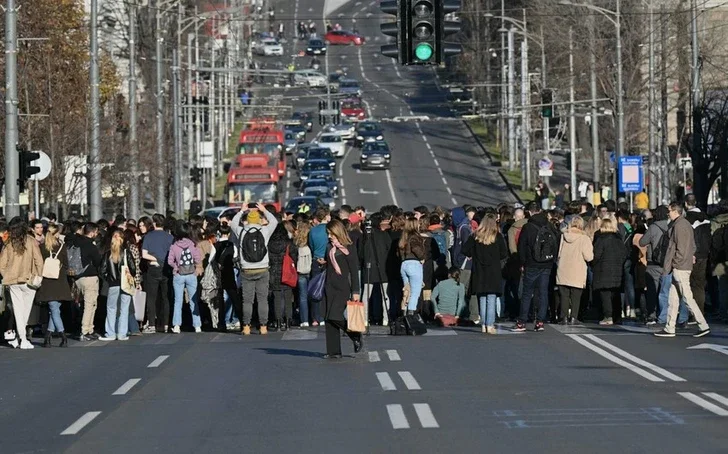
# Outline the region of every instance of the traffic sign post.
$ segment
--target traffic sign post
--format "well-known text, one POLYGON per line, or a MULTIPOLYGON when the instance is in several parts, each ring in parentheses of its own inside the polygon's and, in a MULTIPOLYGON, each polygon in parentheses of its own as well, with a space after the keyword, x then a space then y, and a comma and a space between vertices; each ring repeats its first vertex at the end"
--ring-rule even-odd
POLYGON ((39 181, 43 180, 49 176, 51 171, 52 163, 49 156, 45 153, 41 151, 35 151, 39 155, 38 159, 31 162, 32 166, 36 166, 40 169, 39 172, 30 177, 34 182, 34 207, 36 218, 40 218, 40 206, 39 208, 40 200, 39 181))
POLYGON ((644 186, 644 181, 643 162, 641 156, 620 156, 618 167, 619 192, 630 193, 630 205, 632 205, 632 196, 634 192, 638 192, 642 190, 644 186))

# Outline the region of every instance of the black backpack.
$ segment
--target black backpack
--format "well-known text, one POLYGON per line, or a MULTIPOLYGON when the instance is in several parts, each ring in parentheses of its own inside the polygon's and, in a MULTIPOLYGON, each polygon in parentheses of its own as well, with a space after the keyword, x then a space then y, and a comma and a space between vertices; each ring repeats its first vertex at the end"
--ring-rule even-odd
POLYGON ((652 252, 652 261, 661 267, 664 267, 664 262, 669 244, 670 238, 669 234, 669 230, 663 230, 658 226, 654 225, 662 231, 662 235, 658 243, 657 248, 654 248, 652 252))
POLYGON ((545 226, 540 226, 537 232, 535 241, 532 247, 532 257, 535 262, 544 263, 552 261, 557 258, 558 248, 558 243, 555 231, 550 224, 546 224, 545 226))
POLYGON ((257 263, 263 261, 267 254, 267 251, 265 238, 260 228, 252 227, 247 230, 242 236, 240 249, 243 260, 249 263, 257 263))

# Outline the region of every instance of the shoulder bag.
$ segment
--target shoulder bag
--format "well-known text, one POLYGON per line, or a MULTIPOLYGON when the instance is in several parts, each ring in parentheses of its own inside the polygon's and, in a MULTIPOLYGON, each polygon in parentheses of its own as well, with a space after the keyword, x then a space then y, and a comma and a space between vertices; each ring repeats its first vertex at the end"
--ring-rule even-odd
POLYGON ((123 263, 121 266, 121 274, 120 278, 121 286, 121 291, 127 294, 131 295, 135 295, 136 291, 136 286, 134 278, 130 271, 127 260, 127 252, 125 249, 123 252, 124 257, 123 259, 123 263))
POLYGON ((49 279, 58 279, 60 274, 61 263, 58 257, 63 248, 64 244, 61 240, 59 249, 57 250, 55 254, 51 253, 44 261, 42 272, 42 277, 49 279))

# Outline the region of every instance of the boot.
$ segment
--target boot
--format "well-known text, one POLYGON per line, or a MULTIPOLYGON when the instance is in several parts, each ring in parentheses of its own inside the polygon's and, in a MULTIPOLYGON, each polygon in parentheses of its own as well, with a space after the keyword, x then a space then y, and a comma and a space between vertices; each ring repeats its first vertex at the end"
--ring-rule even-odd
POLYGON ((288 321, 285 317, 284 319, 280 320, 280 331, 287 331, 289 327, 288 321))
POLYGON ((406 315, 411 316, 415 315, 415 311, 413 310, 407 310, 406 313, 406 315))
POLYGON ((52 334, 51 332, 47 330, 45 334, 44 343, 43 341, 42 347, 47 348, 51 347, 52 346, 51 342, 51 338, 52 334))
POLYGON ((59 347, 68 347, 68 341, 65 332, 61 332, 60 334, 62 339, 60 344, 59 347))
POLYGON ((279 320, 272 320, 267 323, 267 329, 271 332, 277 332, 279 327, 279 320))

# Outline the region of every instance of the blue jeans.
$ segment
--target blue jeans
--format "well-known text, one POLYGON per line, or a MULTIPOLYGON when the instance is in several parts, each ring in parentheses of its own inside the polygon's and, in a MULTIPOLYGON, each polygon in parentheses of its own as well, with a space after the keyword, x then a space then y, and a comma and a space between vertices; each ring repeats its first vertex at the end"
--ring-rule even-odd
POLYGON ((61 316, 60 309, 61 303, 58 301, 49 301, 48 303, 50 316, 48 324, 48 332, 64 332, 64 327, 61 316))
POLYGON ((105 326, 106 337, 122 339, 128 337, 129 307, 132 299, 131 295, 122 292, 120 286, 109 287, 107 299, 107 314, 105 326))
POLYGON ((537 322, 545 320, 547 314, 549 290, 549 284, 551 272, 551 268, 525 268, 522 277, 522 296, 518 321, 524 323, 528 320, 530 307, 535 295, 537 296, 536 301, 537 314, 535 321, 537 322))
POLYGON ((479 295, 480 309, 480 316, 482 325, 490 327, 494 326, 495 322, 496 314, 496 307, 498 298, 497 298, 496 294, 487 294, 485 295, 479 295))
MULTIPOLYGON (((667 316, 669 299, 669 293, 672 282, 672 273, 661 277, 658 299, 659 307, 659 314, 657 322, 661 324, 666 324, 667 320, 667 316)), ((689 316, 689 312, 684 300, 681 297, 677 322, 678 323, 683 323, 687 321, 689 316)))
POLYGON ((632 262, 628 260, 624 263, 623 267, 624 285, 624 292, 625 297, 623 305, 623 310, 627 306, 631 308, 631 309, 635 309, 635 299, 634 276, 632 272, 632 262))
POLYGON ((233 300, 229 296, 228 292, 224 289, 223 294, 225 309, 225 317, 224 321, 226 325, 229 324, 238 324, 239 320, 235 311, 233 307, 233 300))
POLYGON ((180 275, 176 274, 173 278, 174 300, 173 317, 172 326, 180 326, 182 322, 182 308, 185 288, 187 289, 192 317, 193 327, 197 328, 202 326, 199 312, 197 286, 197 277, 195 274, 185 275, 180 275))
MULTIPOLYGON (((312 320, 312 322, 322 323, 323 319, 320 314, 320 301, 311 299, 311 300, 306 302, 310 303, 310 309, 312 320)), ((327 272, 326 271, 325 265, 319 265, 315 260, 312 266, 311 273, 309 279, 313 279, 316 275, 327 272)))
POLYGON ((410 284, 410 296, 407 305, 407 311, 416 311, 418 302, 422 289, 423 279, 423 266, 418 260, 404 260, 401 265, 401 274, 404 285, 410 284))
POLYGON ((307 296, 308 288, 309 274, 298 274, 298 283, 299 305, 299 309, 300 323, 308 323, 309 321, 308 294, 307 296))

